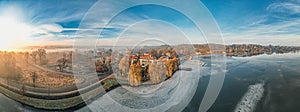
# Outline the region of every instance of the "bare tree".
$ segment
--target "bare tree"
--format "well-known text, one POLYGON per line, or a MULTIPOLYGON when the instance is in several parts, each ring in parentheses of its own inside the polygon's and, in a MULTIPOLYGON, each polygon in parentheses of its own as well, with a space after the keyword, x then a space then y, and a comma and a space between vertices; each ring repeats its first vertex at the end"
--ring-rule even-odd
POLYGON ((152 55, 154 57, 158 58, 158 55, 156 54, 158 54, 156 50, 155 49, 151 49, 150 51, 150 55, 152 55))
POLYGON ((59 68, 59 71, 62 72, 63 72, 63 67, 64 69, 67 65, 67 61, 64 57, 58 60, 57 61, 58 64, 57 64, 59 68))
POLYGON ((35 65, 36 63, 36 58, 38 53, 36 52, 38 51, 33 51, 30 55, 34 61, 35 65))
POLYGON ((46 59, 46 50, 44 49, 38 49, 37 53, 39 57, 40 62, 40 66, 41 65, 45 64, 46 60, 45 57, 46 59))
POLYGON ((109 70, 107 66, 106 65, 105 58, 100 58, 102 59, 98 59, 95 63, 96 67, 96 72, 102 72, 100 73, 107 72, 109 70))

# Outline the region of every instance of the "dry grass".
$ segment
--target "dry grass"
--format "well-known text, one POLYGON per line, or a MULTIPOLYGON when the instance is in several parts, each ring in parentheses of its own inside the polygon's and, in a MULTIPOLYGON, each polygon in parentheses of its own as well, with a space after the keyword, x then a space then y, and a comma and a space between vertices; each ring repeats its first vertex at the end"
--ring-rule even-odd
MULTIPOLYGON (((51 88, 66 87, 74 85, 77 83, 82 83, 84 80, 84 78, 75 78, 72 76, 62 74, 54 73, 42 70, 31 65, 26 63, 25 59, 20 58, 16 58, 17 64, 22 70, 22 78, 20 81, 25 83, 28 86, 32 86, 34 85, 32 77, 32 72, 35 72, 37 77, 36 80, 35 85, 36 87, 47 88, 51 88)), ((56 56, 52 54, 51 58, 49 58, 49 62, 53 62, 52 63, 59 57, 61 57, 62 54, 57 54, 57 56, 56 56), (53 57, 58 57, 56 58, 53 57)))
MULTIPOLYGON (((77 83, 80 83, 84 81, 83 79, 76 79, 72 76, 68 76, 59 74, 56 74, 44 71, 37 71, 36 74, 37 74, 37 78, 35 83, 36 87, 47 88, 52 88, 65 87, 69 86, 74 85, 77 83)), ((33 85, 32 75, 30 73, 26 72, 24 72, 22 80, 26 85, 33 86, 34 84, 33 85)))

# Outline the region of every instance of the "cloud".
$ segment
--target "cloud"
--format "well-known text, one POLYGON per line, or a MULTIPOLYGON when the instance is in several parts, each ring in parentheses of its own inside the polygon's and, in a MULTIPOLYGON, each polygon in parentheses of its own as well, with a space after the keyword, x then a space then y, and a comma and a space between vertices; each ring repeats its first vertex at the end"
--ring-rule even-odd
POLYGON ((277 34, 271 35, 262 35, 244 34, 238 35, 232 34, 228 34, 230 35, 225 35, 225 39, 224 40, 226 44, 254 44, 271 45, 269 44, 276 45, 294 46, 300 46, 299 43, 299 35, 294 34, 280 35, 275 35, 277 34))
POLYGON ((91 6, 96 2, 95 0, 83 1, 77 0, 65 2, 51 1, 36 1, 32 0, 34 1, 30 1, 22 2, 20 3, 24 10, 27 14, 28 19, 29 17, 29 22, 31 22, 34 24, 46 24, 61 23, 81 20, 82 18, 90 7, 91 6))
POLYGON ((246 24, 238 26, 233 27, 229 25, 223 28, 223 32, 224 40, 226 44, 231 44, 236 43, 234 44, 244 43, 246 44, 253 43, 266 45, 271 44, 281 45, 285 45, 290 46, 288 45, 300 46, 300 31, 299 33, 300 25, 300 15, 299 17, 300 11, 300 1, 287 0, 283 2, 277 2, 269 4, 265 8, 267 12, 262 15, 253 16, 248 20, 251 20, 250 24, 246 24))
MULTIPOLYGON (((172 45, 198 43, 206 43, 206 41, 203 36, 202 33, 195 28, 189 28, 191 27, 186 28, 174 25, 174 24, 165 21, 159 20, 149 19, 147 20, 141 21, 131 25, 127 28, 122 31, 124 32, 119 32, 114 35, 118 36, 116 39, 114 38, 111 39, 113 40, 115 39, 115 41, 110 41, 110 42, 114 42, 113 44, 125 46, 131 46, 135 44, 142 45, 146 45, 150 46, 152 43, 152 45, 165 44, 172 45)), ((107 40, 106 38, 100 39, 102 38, 98 39, 103 43, 102 39, 103 40, 107 40)))
MULTIPOLYGON (((194 26, 187 25, 185 20, 172 12, 165 12, 154 8, 148 11, 149 7, 145 7, 129 11, 119 15, 109 24, 106 27, 105 25, 109 20, 108 15, 115 11, 117 6, 112 7, 108 4, 103 7, 94 7, 96 10, 87 10, 97 1, 86 2, 78 1, 61 3, 59 2, 50 3, 40 2, 34 3, 33 1, 24 3, 26 8, 22 8, 26 12, 29 19, 28 23, 31 23, 32 33, 32 40, 44 45, 48 41, 52 43, 69 44, 73 44, 74 40, 83 41, 87 41, 85 43, 91 42, 100 36, 100 31, 103 30, 100 40, 103 45, 111 45, 117 42, 121 43, 124 45, 131 45, 131 42, 147 39, 159 39, 173 44, 190 43, 206 43, 202 33, 194 29, 194 26), (156 21, 150 21, 153 17, 165 19, 165 21, 177 23, 178 27, 175 27, 167 23, 156 21), (146 20, 146 21, 139 24, 132 25, 130 24, 146 20), (120 39, 117 38, 124 30, 124 32, 120 37, 120 39), (90 16, 83 19, 83 18, 86 14, 90 16), (107 13, 99 13, 99 11, 103 11, 107 13), (79 24, 83 20, 84 24, 79 24), (166 15, 168 14, 172 15, 169 17, 166 15), (184 31, 186 35, 183 34, 184 31)), ((285 42, 291 42, 291 45, 300 45, 299 36, 300 22, 299 17, 293 15, 300 14, 300 9, 299 0, 289 0, 264 5, 263 9, 268 12, 260 15, 252 12, 246 13, 250 15, 243 15, 235 20, 229 22, 221 28, 224 34, 224 39, 226 43, 259 43, 263 44, 285 42), (286 16, 275 22, 273 16, 282 16, 286 16), (288 17, 292 15, 294 17, 288 17)), ((225 13, 227 15, 219 18, 225 18, 232 15, 225 13)), ((207 34, 213 37, 217 37, 217 34, 207 34)), ((210 43, 220 42, 220 40, 213 41, 213 38, 210 43)), ((120 2, 113 2, 117 4, 120 2)))
MULTIPOLYGON (((123 32, 121 31, 128 30, 121 36, 130 40, 127 45, 129 45, 131 40, 132 42, 140 38, 148 38, 152 37, 159 38, 163 38, 167 41, 174 44, 179 43, 189 43, 188 39, 183 39, 185 36, 181 34, 180 30, 176 29, 176 28, 155 23, 156 22, 148 22, 142 25, 135 26, 135 28, 130 28, 129 30, 125 29, 132 24, 138 21, 149 20, 151 16, 153 17, 160 18, 179 23, 183 20, 174 15, 176 14, 166 12, 163 14, 160 13, 164 12, 159 9, 153 10, 149 10, 148 11, 149 7, 143 7, 139 9, 131 9, 126 11, 122 14, 117 15, 117 19, 113 19, 106 27, 105 23, 109 22, 110 16, 107 16, 116 10, 118 6, 123 4, 119 2, 111 2, 118 5, 103 4, 104 7, 95 7, 94 6, 95 10, 89 10, 93 5, 96 1, 85 2, 79 1, 73 1, 61 3, 56 1, 48 1, 47 3, 43 1, 35 1, 21 2, 21 0, 18 6, 26 13, 27 22, 31 27, 31 39, 29 40, 35 41, 41 44, 45 44, 48 41, 55 42, 56 40, 59 44, 61 41, 68 42, 73 42, 70 40, 86 40, 88 41, 95 38, 99 38, 101 29, 102 31, 101 39, 106 41, 112 45, 117 39, 119 34, 123 32), (167 17, 166 14, 171 14, 172 17, 167 17), (99 13, 99 11, 103 11, 107 13, 99 13), (81 20, 85 22, 80 25, 81 20), (150 15, 143 14, 148 12, 150 15), (85 15, 89 15, 89 16, 84 18, 85 15)), ((187 29, 184 31, 197 32, 193 29, 187 29)), ((195 37, 198 35, 194 33, 188 37, 195 37)), ((74 44, 72 43, 65 43, 68 44, 74 44)))
POLYGON ((240 28, 234 29, 238 31, 227 31, 227 33, 224 33, 224 39, 227 44, 238 43, 254 43, 268 45, 268 44, 285 45, 290 46, 288 45, 300 46, 300 34, 299 30, 300 28, 300 20, 292 20, 288 21, 284 21, 276 23, 260 25, 244 27, 242 29, 240 28))
POLYGON ((278 13, 294 14, 299 14, 300 12, 300 5, 296 3, 288 2, 282 2, 278 3, 273 3, 269 5, 266 9, 268 11, 278 13))
POLYGON ((46 24, 39 26, 40 29, 51 33, 51 32, 56 33, 62 32, 63 31, 63 27, 57 24, 46 24))
POLYGON ((253 26, 261 24, 267 21, 267 18, 264 16, 259 16, 261 17, 257 17, 252 20, 251 19, 251 23, 250 21, 248 25, 251 26, 253 26))
POLYGON ((38 26, 33 26, 29 27, 31 28, 31 33, 30 35, 36 39, 51 38, 53 38, 57 36, 54 34, 57 34, 63 31, 63 27, 57 24, 43 24, 38 26))

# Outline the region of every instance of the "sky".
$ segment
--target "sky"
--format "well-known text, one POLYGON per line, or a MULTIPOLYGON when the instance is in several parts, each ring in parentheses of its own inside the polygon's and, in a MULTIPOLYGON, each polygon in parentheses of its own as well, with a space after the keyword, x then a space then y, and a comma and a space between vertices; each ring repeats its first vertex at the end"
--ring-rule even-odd
MULTIPOLYGON (((89 10, 98 1, 94 0, 74 0, 70 1, 52 0, 37 0, 15 1, 5 0, 0 2, 0 39, 0 48, 17 46, 37 45, 41 46, 46 45, 73 45, 75 41, 83 41, 94 38, 99 38, 97 44, 106 46, 113 45, 132 45, 132 41, 142 40, 146 41, 152 38, 152 43, 156 41, 170 44, 193 43, 207 43, 201 31, 196 31, 195 24, 184 15, 177 11, 164 7, 153 5, 146 5, 129 8, 117 15, 110 22, 106 27, 100 24, 108 19, 105 14, 100 12, 108 12, 112 11, 118 7, 96 7, 97 10, 89 10), (92 15, 89 20, 85 16, 92 15), (84 24, 81 22, 84 20, 84 24), (99 32, 103 30, 101 34, 99 32), (95 13, 95 18, 93 15, 95 13)), ((214 18, 223 36, 224 44, 246 44, 279 45, 300 46, 300 0, 200 0, 214 18)))

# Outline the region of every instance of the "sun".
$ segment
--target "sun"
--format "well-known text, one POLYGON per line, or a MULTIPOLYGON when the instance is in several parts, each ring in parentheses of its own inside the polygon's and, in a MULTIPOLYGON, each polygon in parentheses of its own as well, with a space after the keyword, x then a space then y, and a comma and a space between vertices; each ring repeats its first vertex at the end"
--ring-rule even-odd
POLYGON ((30 36, 30 26, 17 20, 17 18, 12 17, 0 16, 0 50, 11 50, 19 47, 25 44, 26 38, 26 37, 30 36))

